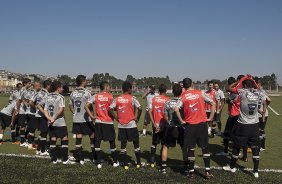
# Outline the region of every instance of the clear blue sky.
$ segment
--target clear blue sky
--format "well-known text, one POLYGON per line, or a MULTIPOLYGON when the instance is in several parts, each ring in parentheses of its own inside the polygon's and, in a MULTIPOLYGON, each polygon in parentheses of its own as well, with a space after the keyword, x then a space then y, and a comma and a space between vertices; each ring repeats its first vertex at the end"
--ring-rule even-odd
POLYGON ((137 77, 150 76, 164 76, 168 75, 174 80, 180 80, 184 77, 188 76, 195 80, 203 80, 216 78, 224 79, 231 75, 235 76, 248 73, 260 76, 274 72, 278 75, 279 83, 282 84, 282 0, 276 0, 176 0, 81 0, 51 0, 45 1, 33 0, 0 0, 0 68, 18 72, 38 73, 50 75, 65 74, 73 75, 82 74, 90 75, 97 72, 107 72, 120 78, 124 79, 128 73, 137 77))

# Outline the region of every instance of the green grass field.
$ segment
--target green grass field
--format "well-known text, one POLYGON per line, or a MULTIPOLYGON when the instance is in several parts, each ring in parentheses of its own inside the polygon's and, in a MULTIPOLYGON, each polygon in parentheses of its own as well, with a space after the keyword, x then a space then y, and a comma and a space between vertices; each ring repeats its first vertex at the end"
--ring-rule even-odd
MULTIPOLYGON (((187 182, 187 178, 181 175, 182 163, 182 155, 179 147, 174 148, 169 150, 169 159, 168 163, 170 168, 168 174, 165 175, 158 173, 157 169, 147 168, 136 169, 132 168, 127 171, 121 168, 112 168, 112 166, 106 165, 100 170, 93 164, 89 163, 83 166, 78 164, 69 166, 57 165, 52 165, 48 159, 32 158, 24 158, 20 157, 3 155, 4 154, 12 154, 35 155, 35 151, 28 151, 27 148, 22 148, 17 145, 12 145, 9 141, 0 146, 0 178, 0 183, 12 183, 16 182, 23 183, 96 183, 125 183, 182 183, 187 182)), ((266 151, 261 153, 260 169, 271 169, 282 170, 282 165, 281 155, 282 149, 282 140, 280 136, 282 129, 282 116, 278 116, 269 110, 269 118, 266 130, 267 134, 267 143, 266 151)), ((228 182, 245 183, 279 183, 282 179, 282 173, 266 172, 261 172, 259 179, 255 180, 248 172, 240 171, 234 174, 229 173, 219 170, 213 170, 216 179, 209 181, 205 181, 202 176, 204 169, 198 169, 197 181, 194 183, 211 182, 224 183, 228 182)), ((216 137, 210 140, 211 166, 216 167, 221 167, 227 163, 228 159, 223 157, 219 157, 214 154, 222 150, 222 138, 216 137)), ((151 144, 151 136, 140 138, 140 142, 142 151, 142 161, 146 162, 149 157, 149 153, 151 144)), ((72 156, 75 141, 72 137, 71 131, 72 123, 71 114, 67 106, 65 110, 66 114, 66 119, 68 126, 70 141, 70 153, 72 156)), ((272 97, 272 106, 278 113, 282 114, 282 97, 272 97)), ((89 141, 86 136, 83 141, 84 151, 86 158, 90 155, 90 150, 89 141)), ((201 151, 197 149, 196 156, 196 165, 203 167, 203 161, 201 155, 201 151)), ((249 154, 249 163, 239 161, 238 165, 243 168, 252 168, 251 154, 249 154)), ((129 143, 127 148, 129 157, 133 160, 135 160, 133 145, 129 143)), ((102 148, 105 153, 105 160, 109 159, 108 151, 109 147, 108 143, 102 143, 102 148)), ((0 108, 6 105, 9 96, 0 96, 0 108)), ((227 118, 227 112, 225 107, 222 118, 223 128, 227 118)), ((142 130, 143 122, 143 114, 139 124, 139 130, 142 130)), ((9 139, 9 129, 7 129, 4 139, 9 139)), ((138 97, 144 108, 146 102, 138 97)), ((66 107, 68 103, 68 98, 66 98, 66 107)), ((117 146, 119 149, 120 145, 117 141, 117 146)), ((149 131, 152 131, 150 126, 149 131)))

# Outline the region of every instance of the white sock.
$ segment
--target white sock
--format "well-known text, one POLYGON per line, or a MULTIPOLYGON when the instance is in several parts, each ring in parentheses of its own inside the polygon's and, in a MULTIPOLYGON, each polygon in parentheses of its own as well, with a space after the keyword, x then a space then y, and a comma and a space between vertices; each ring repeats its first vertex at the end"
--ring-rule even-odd
POLYGON ((0 140, 4 139, 3 138, 3 134, 0 134, 0 140))
POLYGON ((143 133, 145 136, 146 132, 146 129, 143 129, 143 133))

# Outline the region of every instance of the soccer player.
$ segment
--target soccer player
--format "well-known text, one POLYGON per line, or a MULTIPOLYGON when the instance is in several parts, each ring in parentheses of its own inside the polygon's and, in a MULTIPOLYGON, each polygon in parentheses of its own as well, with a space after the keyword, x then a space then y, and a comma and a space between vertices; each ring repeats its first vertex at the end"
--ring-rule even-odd
MULTIPOLYGON (((231 164, 222 168, 226 171, 236 172, 235 166, 239 156, 240 149, 243 145, 245 147, 250 146, 252 150, 254 167, 253 170, 253 174, 255 178, 258 178, 259 176, 258 172, 260 155, 259 152, 259 142, 260 144, 259 135, 259 120, 258 115, 259 111, 259 101, 261 97, 261 92, 257 89, 258 87, 256 83, 250 75, 246 75, 248 76, 243 77, 239 82, 231 85, 227 88, 227 91, 238 94, 240 97, 240 114, 238 119, 238 123, 234 132, 234 137, 233 144, 234 142, 232 153, 231 164)), ((262 113, 262 116, 264 116, 265 108, 262 113)))
POLYGON ((72 133, 76 135, 76 160, 82 165, 84 165, 84 159, 82 153, 82 137, 86 135, 90 137, 90 144, 93 145, 94 139, 94 126, 91 119, 86 111, 84 107, 89 100, 90 102, 91 96, 91 91, 90 91, 85 88, 87 84, 86 76, 82 75, 78 75, 76 79, 77 88, 70 94, 70 100, 69 104, 70 110, 73 114, 73 128, 72 133))
POLYGON ((142 97, 142 99, 145 99, 146 97, 146 110, 144 118, 143 132, 142 132, 141 136, 145 137, 146 135, 147 127, 150 123, 151 119, 150 118, 149 112, 149 108, 152 102, 152 99, 156 96, 158 96, 158 93, 155 92, 156 88, 155 85, 151 85, 149 88, 149 92, 148 90, 142 97))
POLYGON ((110 92, 110 86, 108 82, 104 81, 100 83, 100 93, 97 94, 92 97, 90 101, 86 104, 85 108, 92 120, 95 121, 95 139, 93 147, 95 147, 95 151, 97 160, 97 166, 99 169, 102 168, 101 157, 102 157, 101 144, 102 141, 107 141, 110 145, 110 149, 112 157, 114 163, 113 164, 114 168, 119 166, 119 161, 118 163, 117 156, 118 156, 115 141, 115 132, 113 116, 109 114, 109 110, 108 112, 109 107, 113 101, 113 96, 110 92), (94 116, 91 110, 91 106, 94 105, 94 116))
POLYGON ((193 88, 193 81, 189 78, 185 78, 183 81, 183 87, 185 88, 185 92, 182 92, 181 99, 176 106, 175 111, 179 120, 184 125, 184 149, 188 149, 188 155, 189 169, 188 178, 194 181, 195 177, 194 165, 195 161, 195 153, 196 145, 201 148, 202 148, 203 158, 205 165, 205 175, 206 179, 210 179, 214 177, 211 172, 210 167, 210 155, 208 147, 208 127, 207 122, 211 121, 213 120, 216 108, 216 104, 211 98, 201 91, 193 88), (210 110, 210 116, 207 118, 205 110, 205 103, 209 103, 211 105, 210 110), (184 113, 184 118, 181 117, 180 109, 183 109, 184 113))
POLYGON ((152 143, 151 150, 150 163, 151 167, 155 167, 155 156, 158 143, 159 144, 161 144, 161 148, 160 155, 162 155, 162 150, 164 135, 166 130, 167 124, 167 123, 164 117, 164 110, 165 104, 169 99, 166 95, 167 87, 163 84, 162 83, 159 87, 159 96, 155 96, 152 100, 152 102, 149 107, 149 113, 153 126, 153 130, 152 143))
MULTIPOLYGON (((6 128, 6 127, 10 127, 12 131, 13 130, 15 117, 16 117, 16 101, 10 101, 8 105, 1 110, 0 115, 0 145, 4 144, 3 143, 4 132, 6 128)), ((11 134, 12 142, 16 142, 16 139, 15 134, 11 134)))
POLYGON ((35 115, 38 128, 39 132, 40 130, 40 134, 39 138, 40 140, 38 145, 37 148, 36 154, 42 156, 49 156, 49 154, 46 150, 47 139, 48 131, 48 121, 44 115, 44 110, 45 102, 50 90, 51 82, 50 80, 45 80, 43 83, 43 88, 36 94, 32 100, 32 101, 36 107, 36 113, 35 115))
POLYGON ((255 81, 257 82, 260 92, 262 93, 262 97, 264 97, 260 99, 259 109, 260 113, 258 114, 259 116, 259 120, 260 138, 260 152, 265 151, 265 146, 266 136, 265 129, 269 113, 268 114, 268 110, 267 106, 271 103, 271 100, 264 89, 263 90, 262 81, 258 79, 258 80, 255 81), (264 118, 263 119, 262 113, 264 108, 263 106, 264 104, 266 105, 265 110, 264 118), (262 103, 264 102, 262 101, 266 101, 266 103, 262 103))
POLYGON ((17 83, 16 86, 16 90, 13 91, 9 98, 10 103, 11 101, 15 101, 19 98, 21 87, 22 89, 22 84, 21 83, 17 83))
POLYGON ((34 145, 33 146, 35 134, 36 129, 38 129, 38 125, 35 116, 36 111, 36 107, 34 104, 32 99, 35 97, 36 93, 38 93, 39 92, 41 88, 41 84, 39 82, 35 82, 33 85, 33 89, 29 89, 27 92, 27 94, 26 99, 29 100, 28 104, 28 108, 26 112, 27 128, 28 133, 29 131, 27 138, 28 136, 28 149, 36 149, 34 145))
MULTIPOLYGON (((179 120, 174 110, 181 98, 182 90, 183 88, 178 84, 174 84, 173 87, 173 93, 174 97, 173 97, 168 101, 166 102, 165 107, 165 112, 164 110, 165 116, 164 115, 165 120, 169 123, 169 125, 166 130, 165 134, 163 147, 162 152, 162 162, 160 172, 165 174, 167 171, 167 167, 168 149, 176 146, 177 142, 179 144, 182 150, 183 154, 184 166, 184 170, 187 171, 188 167, 188 163, 187 150, 183 149, 184 135, 184 129, 181 122, 179 120)), ((183 116, 183 109, 181 109, 181 116, 183 116)))
POLYGON ((51 137, 50 148, 50 152, 51 160, 53 164, 57 164, 58 162, 58 154, 55 149, 56 149, 56 143, 57 139, 61 138, 61 149, 63 157, 63 164, 66 165, 70 164, 74 164, 74 162, 70 161, 68 158, 68 133, 64 115, 65 102, 64 97, 60 94, 63 90, 61 82, 57 81, 53 81, 51 85, 50 90, 51 93, 47 96, 44 108, 44 114, 47 119, 49 123, 49 136, 51 137))
POLYGON ((216 117, 215 115, 217 126, 218 126, 218 130, 217 134, 218 136, 222 136, 222 129, 221 116, 222 110, 225 104, 225 96, 223 92, 219 87, 219 83, 217 82, 214 83, 214 88, 216 92, 217 96, 216 96, 218 104, 218 108, 216 112, 216 117))
POLYGON ((29 104, 29 100, 28 91, 31 86, 31 80, 27 78, 26 78, 24 79, 23 80, 23 86, 20 91, 20 94, 18 98, 16 104, 17 102, 17 108, 16 108, 18 112, 18 125, 20 128, 20 138, 21 138, 20 142, 21 142, 20 146, 24 147, 28 147, 28 145, 25 141, 26 120, 26 112, 28 108, 29 104))
MULTIPOLYGON (((123 94, 114 99, 112 103, 109 108, 109 111, 116 121, 117 119, 119 132, 118 139, 121 143, 121 152, 120 152, 122 160, 126 159, 126 152, 127 154, 126 148, 127 142, 129 142, 133 141, 134 146, 137 165, 136 164, 137 168, 141 168, 141 161, 140 154, 141 154, 139 142, 139 137, 138 133, 137 124, 139 120, 142 113, 142 108, 136 97, 132 96, 132 85, 129 81, 125 81, 122 86, 123 94), (137 108, 137 117, 135 111, 137 108), (116 110, 117 114, 114 113, 114 110, 116 110)), ((124 163, 124 169, 128 170, 129 169, 128 164, 126 161, 124 163)))
MULTIPOLYGON (((209 97, 209 98, 213 100, 213 101, 216 105, 216 110, 218 109, 218 105, 219 105, 217 98, 217 93, 215 89, 214 91, 214 85, 212 81, 209 81, 208 84, 208 89, 205 93, 205 95, 209 97)), ((207 123, 209 123, 209 127, 208 131, 211 138, 213 138, 215 134, 216 128, 216 123, 215 119, 214 119, 209 122, 207 123)), ((211 112, 211 108, 212 106, 209 102, 205 104, 207 117, 209 117, 211 112)))
MULTIPOLYGON (((240 109, 239 111, 240 105, 240 99, 239 95, 231 92, 228 93, 228 99, 227 97, 226 102, 228 105, 228 114, 229 116, 227 120, 223 135, 224 149, 222 152, 216 154, 216 155, 221 156, 228 156, 228 151, 229 143, 232 137, 232 132, 233 128, 237 123, 238 118, 240 114, 240 109)), ((233 77, 229 77, 228 80, 228 85, 232 85, 232 84, 236 83, 236 79, 233 77)))

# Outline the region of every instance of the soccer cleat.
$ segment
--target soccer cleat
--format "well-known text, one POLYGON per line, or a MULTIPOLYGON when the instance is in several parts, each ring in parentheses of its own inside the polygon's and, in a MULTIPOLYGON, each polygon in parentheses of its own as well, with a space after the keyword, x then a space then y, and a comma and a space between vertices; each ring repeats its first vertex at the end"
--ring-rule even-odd
POLYGON ((212 171, 207 170, 206 169, 205 174, 206 179, 210 180, 210 179, 214 178, 214 175, 210 172, 212 171))
POLYGON ((124 166, 124 169, 127 170, 130 168, 128 166, 124 166))
POLYGON ((32 144, 28 144, 27 148, 28 146, 28 150, 35 150, 37 148, 32 144))
POLYGON ((188 179, 191 180, 195 180, 196 178, 195 172, 189 172, 188 175, 188 179))
POLYGON ((46 150, 44 153, 40 152, 40 156, 49 156, 50 155, 46 150))
POLYGON ((253 173, 253 174, 255 178, 259 178, 259 176, 258 172, 257 172, 253 173))
POLYGON ((97 167, 99 169, 103 168, 102 167, 102 164, 98 164, 97 167))
POLYGON ((67 161, 63 161, 63 165, 71 165, 75 164, 75 162, 68 160, 67 161))
POLYGON ((262 152, 266 150, 265 148, 260 148, 260 152, 262 152))
POLYGON ((74 156, 69 156, 69 160, 74 161, 76 160, 74 156))
POLYGON ((224 166, 223 169, 224 171, 228 171, 234 173, 236 172, 236 168, 233 168, 233 169, 228 165, 226 166, 224 166))
POLYGON ((113 167, 115 168, 120 166, 119 162, 115 163, 113 163, 113 167))
POLYGON ((82 160, 78 162, 82 165, 83 165, 86 163, 82 160))
POLYGON ((36 150, 35 154, 38 155, 40 155, 41 152, 37 150, 36 150))
POLYGON ((56 161, 52 161, 53 164, 57 164, 58 163, 57 159, 56 161))
POLYGON ((228 153, 226 153, 223 151, 218 153, 217 152, 216 156, 228 156, 228 153))
POLYGON ((21 143, 18 141, 16 141, 11 143, 14 145, 19 145, 21 143))
POLYGON ((163 168, 164 169, 159 169, 159 172, 163 174, 166 174, 167 173, 167 169, 163 168))
POLYGON ((28 147, 28 143, 24 142, 25 143, 21 143, 20 146, 21 147, 28 147))

